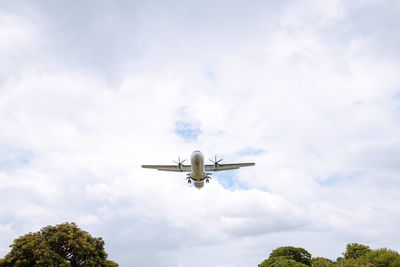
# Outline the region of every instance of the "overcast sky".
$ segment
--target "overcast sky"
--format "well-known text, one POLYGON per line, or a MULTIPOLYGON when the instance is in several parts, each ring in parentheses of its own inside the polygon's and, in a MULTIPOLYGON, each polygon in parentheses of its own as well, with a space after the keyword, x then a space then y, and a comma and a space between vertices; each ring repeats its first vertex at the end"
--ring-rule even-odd
POLYGON ((124 266, 257 266, 276 247, 290 245, 307 249, 312 255, 336 259, 350 242, 359 242, 375 248, 386 247, 400 251, 400 47, 400 1, 147 1, 10 1, 0 2, 0 258, 7 253, 14 238, 49 225, 72 221, 93 235, 104 237, 109 258, 124 266), (228 162, 256 161, 256 166, 212 175, 214 179, 201 190, 185 184, 185 174, 141 169, 140 164, 170 164, 179 157, 188 159, 192 151, 200 148, 207 159, 216 155, 228 162))

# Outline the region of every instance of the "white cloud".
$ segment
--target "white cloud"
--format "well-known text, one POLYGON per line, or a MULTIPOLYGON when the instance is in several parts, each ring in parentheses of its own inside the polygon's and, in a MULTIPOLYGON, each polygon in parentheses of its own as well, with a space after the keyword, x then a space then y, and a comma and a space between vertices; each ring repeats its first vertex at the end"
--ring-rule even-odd
POLYGON ((104 236, 109 256, 125 267, 133 263, 142 266, 254 266, 266 258, 270 250, 283 245, 303 246, 315 255, 336 258, 348 242, 364 242, 373 247, 384 246, 399 250, 397 227, 398 158, 399 114, 398 59, 379 55, 385 48, 371 32, 356 31, 364 24, 351 19, 358 8, 373 9, 374 3, 348 5, 340 1, 305 1, 274 6, 266 4, 189 4, 181 5, 106 3, 90 6, 42 4, 7 5, 0 13, 1 42, 0 69, 0 184, 2 202, 8 204, 0 208, 0 251, 3 256, 15 237, 51 224, 74 221, 95 236, 104 236), (193 149, 202 149, 207 159, 217 155, 226 161, 256 161, 256 167, 242 169, 233 175, 240 188, 224 188, 216 177, 200 191, 185 184, 184 175, 140 169, 141 163, 169 164, 179 156, 186 159, 193 149), (177 126, 180 122, 197 131, 196 138, 181 138, 177 126), (327 240, 333 240, 328 247, 320 246, 327 240), (262 153, 243 153, 243 151, 262 151, 262 153))
POLYGON ((39 31, 35 25, 31 23, 27 20, 20 16, 3 11, 0 11, 0 49, 2 57, 6 56, 15 55, 19 56, 24 50, 37 43, 40 42, 39 31))

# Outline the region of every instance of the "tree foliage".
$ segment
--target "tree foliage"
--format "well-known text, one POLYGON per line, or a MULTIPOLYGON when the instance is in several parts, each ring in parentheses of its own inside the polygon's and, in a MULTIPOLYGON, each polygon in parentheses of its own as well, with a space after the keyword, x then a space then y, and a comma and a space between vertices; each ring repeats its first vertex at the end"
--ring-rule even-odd
POLYGON ((298 248, 290 246, 286 246, 288 247, 280 247, 272 251, 269 257, 271 258, 276 257, 283 256, 287 256, 294 260, 295 261, 306 265, 311 266, 311 254, 306 250, 302 248, 298 248))
POLYGON ((383 248, 381 249, 375 250, 368 253, 365 256, 366 261, 372 263, 374 267, 399 267, 400 265, 400 256, 397 252, 383 248))
POLYGON ((271 257, 264 261, 260 264, 257 266, 262 267, 307 267, 307 265, 297 262, 290 257, 288 256, 277 256, 275 257, 271 257))
POLYGON ((343 254, 345 259, 356 259, 365 256, 368 252, 372 251, 371 250, 368 246, 356 243, 350 243, 352 244, 347 244, 345 253, 343 254))
POLYGON ((311 266, 314 267, 333 267, 334 265, 334 263, 329 259, 321 257, 315 257, 311 259, 311 266))
POLYGON ((269 258, 263 261, 258 267, 265 267, 269 266, 280 267, 280 266, 284 267, 289 266, 302 267, 306 267, 311 265, 311 254, 303 248, 297 248, 289 246, 285 247, 280 247, 274 250, 270 253, 269 258))
POLYGON ((65 223, 54 226, 49 226, 42 228, 39 232, 26 234, 14 240, 11 246, 11 250, 0 262, 0 267, 19 266, 69 266, 73 267, 78 266, 91 266, 114 267, 119 265, 107 259, 107 254, 104 250, 104 242, 101 237, 94 238, 88 233, 78 228, 75 223, 65 223))
POLYGON ((366 261, 362 256, 361 258, 353 259, 355 258, 346 259, 342 258, 342 259, 336 262, 334 266, 343 267, 374 267, 373 265, 367 262, 366 261))
POLYGON ((308 266, 315 267, 391 267, 400 267, 400 255, 398 252, 384 248, 375 250, 370 249, 368 246, 356 243, 351 243, 346 246, 346 250, 343 254, 344 257, 340 257, 335 261, 320 257, 311 258, 311 254, 306 250, 302 248, 288 247, 280 247, 272 251, 268 259, 265 260, 257 266, 262 267, 278 266, 283 267, 289 266, 302 267, 308 266))

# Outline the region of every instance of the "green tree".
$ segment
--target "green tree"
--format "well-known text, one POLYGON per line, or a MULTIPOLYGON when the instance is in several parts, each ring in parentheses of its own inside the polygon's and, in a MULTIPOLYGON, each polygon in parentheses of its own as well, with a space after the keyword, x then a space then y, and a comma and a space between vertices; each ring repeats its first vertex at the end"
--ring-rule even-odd
POLYGON ((15 239, 11 246, 11 250, 0 262, 0 267, 19 266, 23 267, 28 266, 68 266, 72 267, 83 266, 91 266, 114 267, 119 266, 114 262, 107 259, 107 254, 104 250, 104 242, 101 237, 94 238, 88 233, 78 228, 75 223, 65 223, 54 226, 48 226, 43 228, 38 232, 34 233, 30 233, 15 239))
POLYGON ((332 261, 326 258, 320 257, 315 257, 311 259, 311 266, 314 267, 333 267, 334 265, 332 261))
POLYGON ((374 266, 366 261, 364 257, 361 257, 356 259, 352 258, 348 259, 343 259, 339 261, 336 262, 335 266, 342 267, 374 267, 374 266))
POLYGON ((350 243, 352 244, 347 244, 345 253, 343 254, 345 259, 356 259, 365 256, 368 252, 372 251, 371 250, 368 246, 356 243, 350 243))
POLYGON ((400 265, 400 256, 397 252, 383 248, 382 249, 378 249, 370 252, 365 255, 365 260, 366 258, 367 262, 372 263, 374 267, 399 267, 400 265))
POLYGON ((290 257, 288 256, 278 256, 274 257, 271 257, 266 260, 264 260, 260 265, 259 263, 258 267, 307 267, 307 265, 297 262, 290 257))
POLYGON ((269 257, 270 258, 282 256, 287 256, 294 260, 295 261, 306 265, 311 266, 311 254, 306 250, 302 248, 298 248, 290 246, 286 246, 288 247, 280 247, 272 251, 269 257))

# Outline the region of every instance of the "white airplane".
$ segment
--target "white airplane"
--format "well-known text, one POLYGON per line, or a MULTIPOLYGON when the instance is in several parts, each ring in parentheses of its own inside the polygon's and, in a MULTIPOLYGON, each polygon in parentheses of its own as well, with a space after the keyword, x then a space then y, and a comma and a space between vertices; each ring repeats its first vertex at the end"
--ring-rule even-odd
POLYGON ((186 160, 181 161, 178 157, 178 162, 174 161, 177 165, 142 165, 142 168, 147 168, 156 169, 160 171, 185 172, 189 172, 186 179, 190 184, 193 180, 195 188, 201 189, 204 185, 204 179, 208 183, 211 175, 210 171, 220 171, 238 169, 241 167, 252 166, 256 163, 244 163, 222 164, 218 163, 222 161, 222 159, 217 160, 216 155, 214 161, 210 159, 213 164, 205 165, 204 162, 204 156, 200 151, 196 150, 191 155, 191 165, 185 165, 182 163, 186 160))

